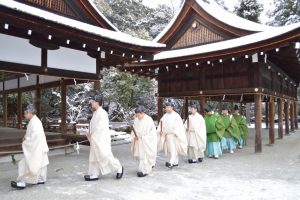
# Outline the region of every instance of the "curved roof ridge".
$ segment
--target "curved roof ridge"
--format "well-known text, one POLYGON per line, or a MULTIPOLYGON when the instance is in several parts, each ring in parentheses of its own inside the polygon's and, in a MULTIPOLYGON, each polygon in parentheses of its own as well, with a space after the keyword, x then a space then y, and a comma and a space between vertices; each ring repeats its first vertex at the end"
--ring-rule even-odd
MULTIPOLYGON (((238 16, 225 10, 214 0, 193 0, 193 2, 197 3, 207 14, 214 18, 218 21, 222 22, 222 23, 237 29, 254 32, 259 32, 276 29, 278 27, 269 26, 254 22, 251 21, 238 16)), ((181 6, 177 13, 172 19, 169 23, 156 37, 153 41, 156 42, 160 41, 164 36, 172 27, 178 19, 178 18, 183 11, 183 8, 187 5, 188 1, 189 0, 184 0, 184 1, 181 6)))

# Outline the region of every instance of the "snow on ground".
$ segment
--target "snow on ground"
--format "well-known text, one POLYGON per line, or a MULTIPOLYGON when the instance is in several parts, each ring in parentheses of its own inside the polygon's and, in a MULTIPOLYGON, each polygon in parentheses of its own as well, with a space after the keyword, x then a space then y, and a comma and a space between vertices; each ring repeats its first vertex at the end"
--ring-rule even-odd
POLYGON ((30 187, 23 191, 17 191, 9 187, 10 181, 16 178, 17 172, 17 166, 9 162, 5 162, 5 158, 0 158, 0 192, 1 200, 12 199, 16 200, 21 199, 28 199, 32 200, 37 199, 49 200, 68 199, 134 199, 171 199, 236 199, 240 200, 255 199, 300 199, 300 131, 293 133, 289 136, 285 136, 283 140, 276 140, 276 144, 272 146, 268 145, 268 130, 263 129, 263 153, 259 154, 254 154, 254 132, 252 128, 248 146, 232 155, 226 154, 219 160, 207 159, 201 164, 187 164, 186 158, 181 158, 179 168, 169 170, 164 167, 164 155, 160 153, 157 160, 157 164, 152 175, 144 178, 137 178, 136 173, 137 163, 131 159, 129 144, 113 146, 113 152, 115 155, 125 167, 125 174, 123 180, 115 180, 114 174, 103 177, 98 182, 87 182, 83 181, 83 177, 88 167, 88 159, 89 147, 82 146, 79 155, 73 153, 66 156, 60 151, 51 152, 50 159, 50 164, 48 170, 48 182, 44 185, 34 186, 30 187))

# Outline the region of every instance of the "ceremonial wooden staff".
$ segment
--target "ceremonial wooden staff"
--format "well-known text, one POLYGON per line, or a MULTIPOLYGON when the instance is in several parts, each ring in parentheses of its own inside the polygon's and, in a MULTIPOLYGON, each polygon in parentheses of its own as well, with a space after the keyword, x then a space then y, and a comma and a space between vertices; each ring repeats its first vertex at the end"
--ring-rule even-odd
POLYGON ((131 125, 131 129, 134 134, 136 138, 137 140, 138 138, 138 137, 133 125, 131 125))

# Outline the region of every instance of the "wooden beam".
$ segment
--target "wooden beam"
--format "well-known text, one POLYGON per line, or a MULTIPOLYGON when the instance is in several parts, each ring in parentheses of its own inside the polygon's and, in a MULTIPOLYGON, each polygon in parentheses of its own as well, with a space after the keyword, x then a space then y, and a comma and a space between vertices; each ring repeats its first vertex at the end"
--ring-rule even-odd
POLYGON ((269 120, 270 124, 269 131, 269 144, 274 144, 275 142, 274 126, 275 111, 274 98, 275 97, 270 97, 269 108, 270 108, 269 113, 269 120))
POLYGON ((159 97, 157 98, 158 104, 158 116, 157 120, 160 121, 161 117, 162 119, 163 113, 163 98, 159 97))
POLYGON ((205 107, 206 101, 206 97, 204 96, 200 96, 199 104, 200 106, 200 111, 201 115, 205 116, 203 115, 205 115, 204 105, 205 107))
POLYGON ((16 73, 20 73, 37 74, 42 75, 55 76, 65 78, 79 79, 86 80, 98 80, 99 78, 96 74, 74 71, 60 69, 52 68, 47 68, 46 72, 41 66, 30 65, 26 64, 14 63, 10 62, 0 61, 0 70, 3 71, 11 72, 16 73))
POLYGON ((35 104, 37 112, 37 116, 40 117, 41 117, 41 89, 39 87, 39 76, 37 76, 36 85, 37 87, 35 88, 37 88, 35 92, 35 104))
POLYGON ((262 99, 261 94, 256 94, 254 95, 255 103, 255 153, 259 153, 262 152, 262 139, 261 135, 262 129, 261 131, 262 125, 261 126, 262 118, 262 99))
POLYGON ((22 128, 22 113, 23 115, 22 110, 22 94, 23 93, 19 92, 17 94, 17 128, 20 129, 22 128))
POLYGON ((94 81, 94 90, 96 91, 100 91, 101 89, 101 85, 100 80, 101 82, 100 78, 102 67, 103 69, 102 63, 100 58, 97 58, 96 61, 96 75, 99 77, 98 80, 94 81))
POLYGON ((295 112, 294 110, 295 118, 295 129, 298 129, 298 105, 296 100, 294 103, 294 108, 295 112))
POLYGON ((294 132, 295 128, 295 119, 294 116, 295 118, 294 111, 294 104, 292 100, 290 103, 290 128, 291 132, 294 132))
POLYGON ((279 98, 277 101, 278 111, 278 138, 281 139, 283 138, 283 112, 282 99, 279 98))
POLYGON ((61 131, 62 133, 66 133, 66 118, 67 114, 66 109, 66 85, 64 81, 64 79, 62 79, 61 82, 61 131))
MULTIPOLYGON (((17 88, 4 91, 0 91, 0 94, 7 93, 7 94, 16 93, 20 91, 23 92, 33 91, 37 89, 37 85, 30 85, 32 86, 23 87, 19 89, 17 88)), ((60 81, 55 81, 46 83, 42 84, 39 84, 38 87, 40 89, 45 89, 49 88, 60 87, 60 81)), ((72 79, 66 79, 64 80, 66 85, 72 85, 74 84, 74 80, 72 79)), ((77 84, 84 83, 88 82, 85 80, 76 80, 77 84)))
POLYGON ((289 102, 287 101, 285 101, 284 104, 285 120, 285 135, 289 135, 289 102))

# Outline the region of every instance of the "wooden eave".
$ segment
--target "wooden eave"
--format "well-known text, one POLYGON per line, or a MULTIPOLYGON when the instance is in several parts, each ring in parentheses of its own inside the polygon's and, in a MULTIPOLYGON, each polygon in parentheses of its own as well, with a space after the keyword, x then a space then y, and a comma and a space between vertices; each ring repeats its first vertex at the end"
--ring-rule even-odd
POLYGON ((177 66, 184 67, 187 63, 189 67, 197 67, 196 63, 204 64, 208 61, 215 62, 219 62, 219 59, 225 60, 234 57, 237 59, 239 58, 244 58, 245 55, 249 55, 250 59, 252 54, 263 52, 269 55, 269 59, 279 66, 291 76, 295 80, 300 81, 300 63, 298 57, 300 57, 300 51, 296 51, 294 48, 295 42, 299 41, 300 35, 300 30, 297 29, 282 35, 263 41, 247 45, 234 48, 217 51, 194 55, 171 58, 160 60, 127 64, 121 69, 130 72, 134 71, 135 72, 140 71, 141 68, 145 72, 152 71, 152 76, 154 70, 158 67, 164 67, 175 68, 176 64, 177 66), (275 53, 276 48, 282 49, 280 51, 275 53))
POLYGON ((101 37, 93 34, 52 22, 33 16, 3 7, 0 6, 0 23, 1 27, 0 32, 5 34, 12 35, 31 40, 37 40, 43 43, 75 49, 83 51, 90 52, 90 54, 99 55, 97 48, 101 46, 101 51, 105 51, 108 55, 112 51, 111 56, 116 56, 116 58, 123 59, 124 61, 117 64, 123 64, 130 61, 143 59, 148 60, 153 60, 153 54, 161 51, 165 48, 157 47, 145 47, 121 42, 101 37), (8 31, 3 28, 5 23, 11 24, 8 31), (32 35, 27 34, 27 30, 32 30, 32 35), (52 35, 51 41, 48 40, 48 35, 52 35), (71 41, 70 44, 66 44, 67 39, 71 41), (86 48, 83 48, 83 44, 86 44, 86 48))

